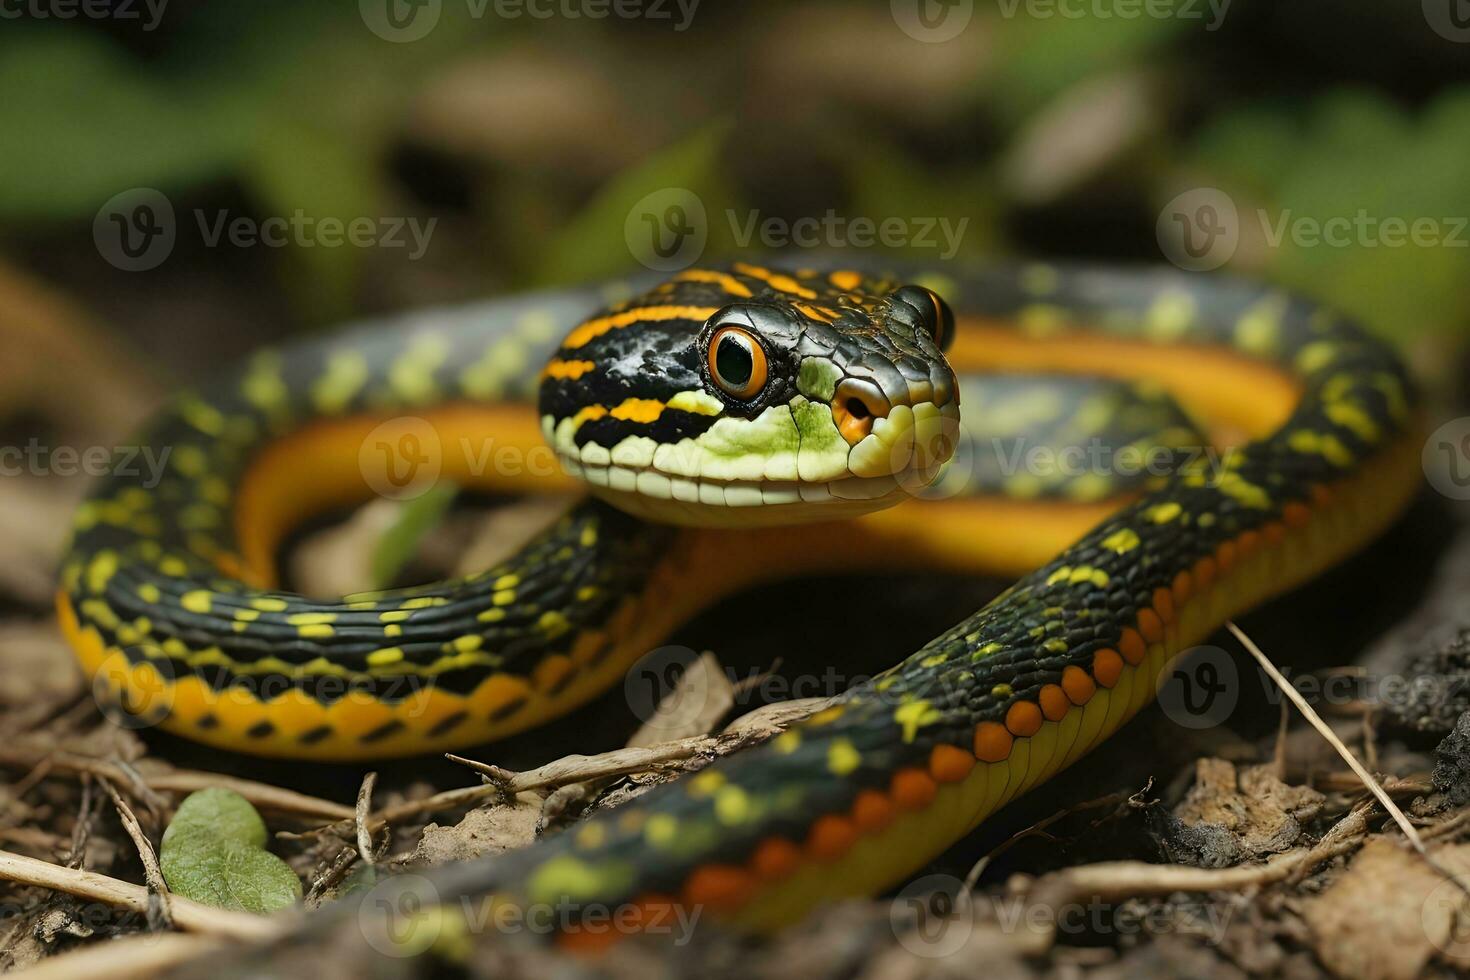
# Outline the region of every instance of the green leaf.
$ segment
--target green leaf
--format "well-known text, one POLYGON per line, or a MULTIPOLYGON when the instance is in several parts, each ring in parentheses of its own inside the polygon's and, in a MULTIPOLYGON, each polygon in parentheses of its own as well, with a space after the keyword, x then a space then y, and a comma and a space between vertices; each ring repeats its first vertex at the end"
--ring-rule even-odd
POLYGON ((626 221, 634 206, 648 195, 677 188, 693 192, 704 204, 709 239, 705 247, 706 254, 728 249, 728 225, 724 212, 732 202, 719 164, 730 125, 722 121, 701 128, 610 180, 594 197, 548 244, 533 274, 534 284, 593 281, 625 274, 636 260, 625 234, 626 221))
POLYGON ((302 899, 302 885, 294 872, 281 859, 264 849, 267 837, 266 826, 253 806, 237 793, 213 787, 192 794, 184 800, 161 840, 160 867, 170 890, 189 899, 220 908, 267 915, 302 899))
POLYGON ((11 220, 65 220, 92 216, 112 196, 130 187, 147 186, 168 192, 228 173, 249 129, 234 118, 207 110, 199 93, 180 93, 147 73, 144 66, 95 32, 24 31, 8 22, 0 50, 0 131, 8 134, 0 161, 0 218, 11 220))
POLYGON ((337 231, 328 239, 322 233, 324 221, 334 222, 339 230, 355 220, 379 222, 390 216, 384 212, 385 193, 376 170, 377 158, 373 148, 321 129, 278 118, 261 124, 253 154, 246 166, 247 180, 260 202, 261 218, 298 223, 302 230, 281 253, 283 278, 297 305, 307 319, 320 322, 348 317, 355 308, 354 300, 366 255, 364 247, 350 242, 337 231))
POLYGON ((440 482, 421 495, 406 502, 401 509, 394 524, 387 529, 377 541, 371 560, 371 573, 376 588, 384 589, 389 587, 402 569, 412 558, 424 536, 440 524, 452 505, 459 491, 459 486, 451 482, 440 482))

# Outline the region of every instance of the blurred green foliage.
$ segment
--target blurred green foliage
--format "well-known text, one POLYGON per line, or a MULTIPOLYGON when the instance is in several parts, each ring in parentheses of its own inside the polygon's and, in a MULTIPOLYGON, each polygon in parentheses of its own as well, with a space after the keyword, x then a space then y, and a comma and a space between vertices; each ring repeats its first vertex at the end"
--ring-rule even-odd
MULTIPOLYGON (((1301 19, 1301 4, 1236 1, 1216 31, 1207 5, 1177 0, 1201 18, 1030 16, 1013 2, 985 8, 952 56, 897 34, 886 10, 831 2, 814 8, 869 30, 887 59, 862 51, 824 51, 821 29, 795 45, 816 67, 763 62, 784 31, 810 30, 814 19, 781 16, 801 4, 751 3, 746 10, 700 8, 692 30, 602 22, 509 21, 474 15, 475 5, 445 2, 439 26, 424 41, 394 45, 365 28, 355 4, 262 3, 171 7, 158 37, 139 40, 82 23, 8 22, 0 39, 0 241, 19 253, 32 239, 85 238, 99 205, 123 189, 149 185, 192 207, 222 198, 244 201, 254 215, 373 216, 435 211, 394 167, 402 147, 443 136, 426 104, 451 105, 464 132, 433 151, 455 167, 462 228, 440 265, 472 269, 470 293, 616 275, 632 264, 622 228, 631 203, 660 188, 688 187, 710 205, 710 256, 735 249, 728 210, 784 215, 948 216, 969 219, 962 252, 975 255, 1052 251, 1158 262, 1151 238, 1157 209, 1183 187, 1220 186, 1240 205, 1246 242, 1233 265, 1329 299, 1397 338, 1460 330, 1470 319, 1470 234, 1436 245, 1262 243, 1261 229, 1300 218, 1435 219, 1446 236, 1470 210, 1470 86, 1454 84, 1453 72, 1409 98, 1330 60, 1330 52, 1399 45, 1395 58, 1411 63, 1438 41, 1415 12, 1337 16, 1310 55, 1339 76, 1304 88, 1301 66, 1252 54, 1250 31, 1269 31, 1272 10, 1301 19), (1110 131, 1127 132, 1081 181, 1050 201, 1022 200, 1005 179, 1002 161, 1080 87, 1111 78, 1136 78, 1157 100, 1110 131), (559 79, 557 64, 588 70, 605 84, 546 103, 573 120, 577 103, 621 105, 622 115, 566 125, 589 132, 535 135, 529 144, 564 146, 542 160, 475 141, 475 128, 496 129, 495 99, 517 99, 499 78, 479 94, 453 76, 459 66, 503 64, 506 57, 541 58, 549 74, 524 80, 528 105, 559 79), (591 149, 601 124, 606 147, 651 147, 630 162, 591 149), (880 95, 908 86, 913 104, 943 111, 906 112, 880 95), (859 65, 857 77, 823 69, 845 59, 859 65), (1120 224, 1117 241, 1090 237, 1120 224), (927 77, 915 66, 950 64, 927 77)), ((289 248, 276 257, 277 280, 303 322, 322 322, 360 311, 365 286, 380 274, 365 248, 289 248)))

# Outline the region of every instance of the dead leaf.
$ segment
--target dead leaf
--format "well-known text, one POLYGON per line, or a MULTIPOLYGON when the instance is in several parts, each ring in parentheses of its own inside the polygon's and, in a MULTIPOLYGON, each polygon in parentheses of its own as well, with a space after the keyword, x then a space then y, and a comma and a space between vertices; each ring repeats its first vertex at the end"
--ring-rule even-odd
POLYGON ((1197 760, 1195 784, 1174 811, 1179 833, 1164 841, 1174 858, 1208 867, 1224 866, 1288 850, 1301 836, 1302 824, 1320 811, 1325 797, 1309 787, 1293 787, 1280 782, 1268 766, 1255 766, 1238 773, 1234 764, 1216 757, 1197 760))
POLYGON ((501 853, 527 846, 534 841, 537 821, 540 815, 542 801, 537 793, 518 794, 513 804, 495 803, 472 810, 453 826, 430 824, 424 828, 420 841, 403 863, 416 867, 434 866, 467 861, 484 855, 501 853))
MULTIPOLYGON (((1429 961, 1437 955, 1463 968, 1470 967, 1470 943, 1465 942, 1470 924, 1470 899, 1454 884, 1416 855, 1384 837, 1368 841, 1346 872, 1320 896, 1307 903, 1303 914, 1312 931, 1314 947, 1323 964, 1336 976, 1358 980, 1409 980, 1420 975, 1429 961)), ((1458 845, 1433 851, 1435 859, 1465 880, 1470 868, 1470 845, 1458 845)))

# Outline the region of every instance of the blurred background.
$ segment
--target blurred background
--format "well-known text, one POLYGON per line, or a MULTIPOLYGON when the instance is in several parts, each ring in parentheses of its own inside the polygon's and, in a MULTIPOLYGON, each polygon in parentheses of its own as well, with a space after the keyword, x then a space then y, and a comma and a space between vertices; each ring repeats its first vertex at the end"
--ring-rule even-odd
MULTIPOLYGON (((55 291, 89 313, 150 381, 170 383, 249 348, 356 315, 618 274, 634 266, 624 219, 645 195, 674 186, 694 192, 708 209, 707 258, 735 250, 748 218, 902 219, 912 234, 895 248, 919 257, 997 254, 1161 262, 1160 216, 1182 193, 1219 188, 1237 208, 1238 239, 1227 265, 1327 298, 1404 344, 1458 335, 1470 310, 1470 19, 1461 0, 1233 0, 895 0, 891 3, 636 0, 372 0, 317 5, 281 0, 0 0, 0 246, 8 277, 55 291), (176 240, 134 272, 101 240, 115 195, 157 190, 173 209, 176 240), (308 230, 263 244, 219 233, 221 218, 254 225, 295 216, 308 230), (371 244, 331 244, 324 219, 372 223, 371 244), (924 217, 966 222, 956 248, 918 233, 924 217), (1311 241, 1310 223, 1356 222, 1341 241, 1311 241), (1393 220, 1433 222, 1393 244, 1393 220), (406 222, 430 232, 419 248, 406 222)), ((13 352, 5 398, 58 380, 43 361, 23 371, 13 352)), ((837 233, 821 243, 836 248, 858 235, 837 233)))

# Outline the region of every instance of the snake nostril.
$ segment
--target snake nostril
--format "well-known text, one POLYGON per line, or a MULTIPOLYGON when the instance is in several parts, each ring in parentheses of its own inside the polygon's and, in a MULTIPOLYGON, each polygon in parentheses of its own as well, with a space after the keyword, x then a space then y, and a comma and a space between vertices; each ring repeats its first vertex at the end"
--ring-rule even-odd
POLYGON ((873 383, 864 379, 846 378, 838 385, 831 402, 834 419, 842 435, 850 444, 855 445, 871 433, 875 419, 887 416, 891 410, 891 405, 884 393, 873 383))

